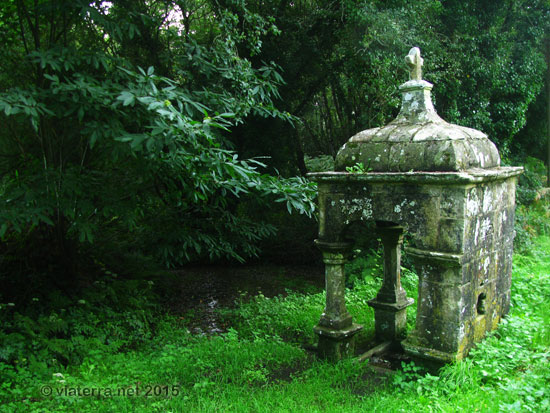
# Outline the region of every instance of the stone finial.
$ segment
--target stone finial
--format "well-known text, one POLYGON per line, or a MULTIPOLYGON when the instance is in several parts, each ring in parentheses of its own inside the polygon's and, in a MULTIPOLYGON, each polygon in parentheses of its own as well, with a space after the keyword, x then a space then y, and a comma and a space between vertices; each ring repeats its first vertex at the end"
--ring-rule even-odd
POLYGON ((410 80, 414 80, 418 81, 422 80, 422 70, 423 60, 420 54, 420 49, 417 47, 413 47, 405 58, 407 65, 410 69, 410 80))

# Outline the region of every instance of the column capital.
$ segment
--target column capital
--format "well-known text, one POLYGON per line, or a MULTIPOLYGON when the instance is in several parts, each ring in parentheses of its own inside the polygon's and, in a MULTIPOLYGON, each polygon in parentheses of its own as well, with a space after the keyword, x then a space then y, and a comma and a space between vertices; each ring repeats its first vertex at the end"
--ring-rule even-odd
POLYGON ((329 242, 317 239, 314 242, 318 249, 319 249, 323 252, 334 253, 346 253, 350 252, 353 247, 353 243, 349 242, 329 242))
POLYGON ((376 234, 381 237, 382 243, 385 244, 389 243, 392 244, 402 244, 404 235, 404 228, 400 226, 381 226, 376 228, 376 234))
POLYGON ((353 244, 351 243, 338 242, 334 243, 326 242, 318 240, 315 240, 315 245, 322 251, 323 257, 323 263, 331 265, 341 265, 345 264, 353 246, 353 244))

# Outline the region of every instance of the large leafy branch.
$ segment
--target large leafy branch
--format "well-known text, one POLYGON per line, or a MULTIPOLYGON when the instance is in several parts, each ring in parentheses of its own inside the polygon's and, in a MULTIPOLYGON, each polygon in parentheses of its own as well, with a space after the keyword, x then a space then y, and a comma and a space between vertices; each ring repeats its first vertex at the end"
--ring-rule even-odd
MULTIPOLYGON (((85 47, 82 40, 32 51, 24 57, 21 64, 26 73, 32 73, 33 83, 22 82, 0 93, 0 113, 7 128, 0 132, 1 177, 0 186, 3 207, 0 211, 0 236, 7 241, 18 235, 49 234, 56 242, 98 243, 106 237, 122 238, 134 248, 156 254, 170 265, 199 256, 243 258, 258 253, 257 241, 275 232, 272 226, 252 220, 238 207, 243 200, 265 208, 274 202, 284 202, 289 210, 312 215, 314 186, 302 178, 285 179, 262 172, 267 166, 258 159, 241 160, 225 139, 235 124, 245 122, 249 113, 292 120, 291 116, 276 109, 272 101, 282 80, 274 64, 265 64, 255 69, 248 60, 239 57, 236 44, 229 40, 235 27, 222 18, 218 30, 229 35, 204 46, 191 39, 178 45, 180 65, 172 77, 156 74, 154 68, 142 69, 126 56, 109 52, 113 47, 101 49, 85 47)), ((119 26, 111 37, 105 35, 115 28, 108 14, 92 13, 93 5, 81 5, 84 11, 79 16, 94 29, 85 35, 91 45, 102 41, 91 39, 99 33, 109 43, 124 36, 119 26)), ((129 37, 140 36, 134 27, 129 37)), ((74 23, 74 28, 83 26, 81 21, 74 23)))

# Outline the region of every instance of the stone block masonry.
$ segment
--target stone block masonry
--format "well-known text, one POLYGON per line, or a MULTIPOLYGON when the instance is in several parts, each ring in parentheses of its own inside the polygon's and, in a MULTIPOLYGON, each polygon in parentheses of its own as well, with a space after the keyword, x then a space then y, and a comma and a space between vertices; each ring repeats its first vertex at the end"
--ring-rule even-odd
POLYGON ((318 183, 320 220, 318 244, 323 253, 326 267, 327 299, 325 311, 314 330, 319 336, 319 351, 322 356, 336 359, 349 355, 353 345, 353 335, 362 328, 352 322, 352 317, 345 308, 344 267, 347 253, 354 243, 348 237, 350 227, 369 222, 376 223, 376 236, 381 238, 384 248, 384 283, 379 293, 368 302, 375 310, 376 336, 378 340, 400 342, 407 353, 417 357, 446 362, 460 360, 466 356, 470 348, 496 326, 509 309, 514 230, 515 187, 522 168, 500 167, 500 158, 496 146, 482 132, 445 122, 437 115, 430 96, 432 85, 420 78, 422 61, 418 48, 412 48, 406 60, 411 70, 411 79, 400 87, 403 94, 401 113, 390 125, 361 132, 350 139, 337 154, 334 172, 309 174, 318 183), (406 309, 412 302, 400 285, 400 257, 404 233, 408 236, 407 254, 413 261, 419 280, 416 327, 405 339, 406 309), (370 170, 366 174, 342 172, 360 162, 370 170))

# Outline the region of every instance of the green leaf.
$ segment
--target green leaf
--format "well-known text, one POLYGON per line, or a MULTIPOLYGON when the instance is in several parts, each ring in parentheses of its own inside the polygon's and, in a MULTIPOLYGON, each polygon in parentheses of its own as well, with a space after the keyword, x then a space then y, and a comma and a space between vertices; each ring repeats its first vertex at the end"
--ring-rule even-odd
POLYGON ((82 121, 84 117, 84 107, 82 106, 81 105, 78 109, 77 114, 79 122, 83 122, 82 121))
POLYGON ((9 223, 5 222, 0 227, 0 238, 3 238, 8 228, 8 224, 9 223))
POLYGON ((135 101, 135 95, 132 93, 127 91, 123 91, 117 98, 117 100, 119 100, 123 102, 123 106, 126 106, 133 105, 135 101))

